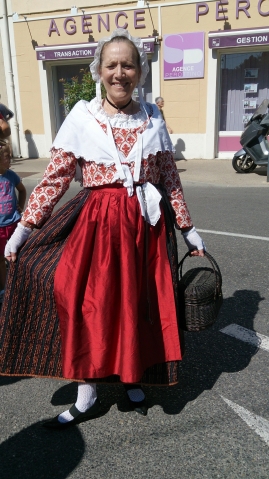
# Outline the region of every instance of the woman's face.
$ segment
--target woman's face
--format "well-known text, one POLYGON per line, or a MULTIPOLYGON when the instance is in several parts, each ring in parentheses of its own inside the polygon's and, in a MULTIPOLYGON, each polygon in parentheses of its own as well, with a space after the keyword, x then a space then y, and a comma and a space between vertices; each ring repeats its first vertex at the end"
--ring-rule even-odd
POLYGON ((127 42, 122 41, 111 43, 104 47, 102 54, 102 63, 100 69, 100 77, 106 90, 108 99, 118 106, 125 104, 130 100, 134 89, 137 85, 139 81, 141 73, 137 63, 137 55, 135 49, 127 42))

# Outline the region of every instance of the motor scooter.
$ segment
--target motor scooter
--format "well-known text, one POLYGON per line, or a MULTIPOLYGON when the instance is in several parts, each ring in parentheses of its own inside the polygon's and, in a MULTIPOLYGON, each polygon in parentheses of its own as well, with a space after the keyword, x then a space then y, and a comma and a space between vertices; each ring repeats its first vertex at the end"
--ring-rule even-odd
POLYGON ((240 142, 243 148, 235 153, 232 162, 233 168, 239 173, 248 173, 253 172, 257 165, 263 166, 268 164, 269 146, 267 136, 269 133, 269 112, 268 114, 269 99, 265 99, 254 113, 247 124, 245 129, 241 135, 240 142))

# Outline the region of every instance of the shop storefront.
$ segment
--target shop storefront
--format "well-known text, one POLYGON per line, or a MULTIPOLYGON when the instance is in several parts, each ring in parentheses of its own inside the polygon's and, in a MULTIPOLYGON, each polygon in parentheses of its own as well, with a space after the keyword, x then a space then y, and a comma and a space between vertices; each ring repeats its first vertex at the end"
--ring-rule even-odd
MULTIPOLYGON (((50 115, 44 121, 47 127, 47 131, 51 131, 51 137, 47 140, 50 145, 65 118, 65 112, 63 107, 60 103, 60 99, 64 98, 63 79, 67 82, 74 77, 80 78, 83 71, 88 71, 90 62, 92 62, 97 43, 87 43, 83 44, 70 44, 35 47, 37 59, 40 63, 40 80, 44 86, 41 92, 43 106, 47 104, 50 106, 50 115)), ((154 102, 152 92, 153 88, 152 83, 152 73, 154 58, 154 54, 156 39, 153 37, 149 37, 143 40, 144 51, 147 53, 150 70, 146 82, 143 86, 143 92, 145 100, 149 102, 154 102)), ((136 90, 133 95, 135 99, 136 90)))
POLYGON ((264 98, 269 96, 269 29, 267 25, 269 16, 269 0, 210 0, 206 1, 178 0, 163 3, 156 0, 142 0, 120 4, 112 0, 103 0, 101 8, 96 0, 92 0, 90 8, 80 0, 73 6, 74 0, 62 0, 61 9, 51 0, 47 0, 46 4, 40 0, 0 0, 0 6, 6 4, 9 33, 9 38, 4 37, 2 27, 5 18, 0 9, 0 27, 6 84, 0 84, 0 95, 5 94, 8 102, 12 95, 9 78, 6 45, 9 40, 12 64, 17 117, 19 128, 19 148, 23 156, 48 156, 51 144, 64 119, 64 112, 59 102, 64 93, 61 79, 69 80, 91 64, 98 39, 108 35, 117 27, 127 28, 133 36, 141 36, 150 64, 150 73, 144 88, 144 98, 153 103, 156 96, 163 96, 165 101, 164 111, 167 121, 173 132, 171 136, 178 158, 230 158, 240 146, 239 141, 240 135, 251 114, 264 98))
POLYGON ((218 32, 209 32, 209 48, 214 49, 218 52, 218 74, 220 82, 218 138, 218 148, 219 156, 225 157, 233 154, 233 152, 241 148, 239 140, 242 131, 256 109, 264 99, 269 99, 269 28, 256 29, 218 32))

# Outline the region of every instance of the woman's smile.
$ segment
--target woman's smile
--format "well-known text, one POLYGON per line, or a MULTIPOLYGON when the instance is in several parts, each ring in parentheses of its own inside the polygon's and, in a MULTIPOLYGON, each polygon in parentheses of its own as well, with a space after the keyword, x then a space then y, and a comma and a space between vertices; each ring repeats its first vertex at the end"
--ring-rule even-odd
POLYGON ((131 99, 133 92, 139 81, 140 77, 140 70, 137 65, 136 52, 127 42, 115 42, 108 45, 104 50, 102 64, 100 68, 100 78, 106 90, 108 99, 117 106, 120 106, 125 104, 131 99))

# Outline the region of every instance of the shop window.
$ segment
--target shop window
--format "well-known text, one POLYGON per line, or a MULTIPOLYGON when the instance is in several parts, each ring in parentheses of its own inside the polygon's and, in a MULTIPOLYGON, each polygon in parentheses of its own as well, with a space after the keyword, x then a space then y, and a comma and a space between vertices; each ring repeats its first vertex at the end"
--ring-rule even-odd
POLYGON ((54 78, 54 94, 56 106, 57 132, 58 131, 65 118, 64 106, 60 104, 60 99, 64 98, 64 91, 63 84, 61 80, 63 79, 68 82, 74 77, 78 77, 80 81, 82 74, 82 70, 89 68, 89 63, 85 64, 78 64, 60 65, 55 67, 54 78))
POLYGON ((249 53, 245 53, 225 54, 221 55, 221 83, 220 106, 220 131, 242 131, 255 110, 265 98, 269 98, 269 52, 253 52, 249 53))

